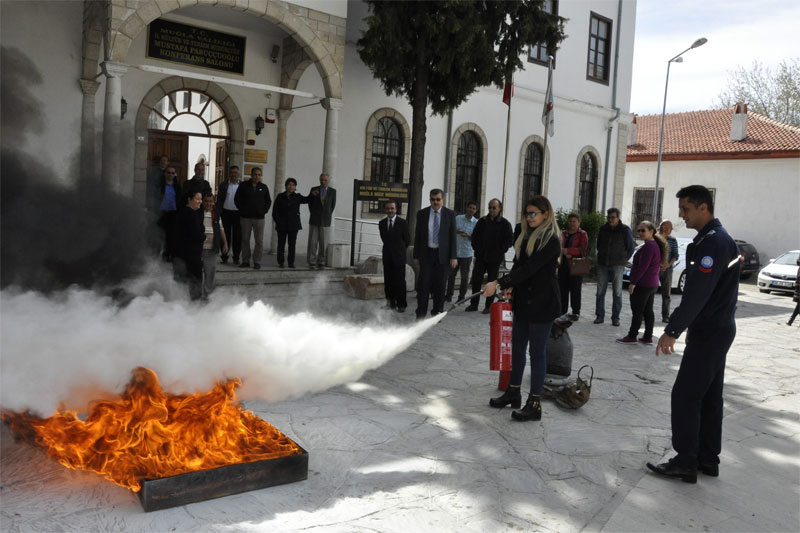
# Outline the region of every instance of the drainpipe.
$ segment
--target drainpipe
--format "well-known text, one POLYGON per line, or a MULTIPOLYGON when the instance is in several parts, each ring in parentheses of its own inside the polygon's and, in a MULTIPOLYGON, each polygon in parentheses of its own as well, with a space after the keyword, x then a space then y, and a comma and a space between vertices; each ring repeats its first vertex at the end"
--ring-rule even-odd
POLYGON ((448 197, 447 195, 449 187, 449 180, 451 153, 451 143, 453 119, 453 111, 449 109, 448 113, 445 154, 444 177, 443 192, 444 190, 445 204, 448 197))
MULTIPOLYGON (((616 113, 609 121, 607 125, 607 136, 605 152, 603 189, 602 200, 602 213, 606 210, 608 180, 609 158, 611 138, 613 130, 613 125, 620 115, 620 110, 617 106, 617 88, 620 38, 622 26, 622 0, 618 0, 617 30, 615 41, 615 50, 614 69, 612 87, 612 108, 616 113)), ((612 194, 615 192, 612 188, 612 194)))

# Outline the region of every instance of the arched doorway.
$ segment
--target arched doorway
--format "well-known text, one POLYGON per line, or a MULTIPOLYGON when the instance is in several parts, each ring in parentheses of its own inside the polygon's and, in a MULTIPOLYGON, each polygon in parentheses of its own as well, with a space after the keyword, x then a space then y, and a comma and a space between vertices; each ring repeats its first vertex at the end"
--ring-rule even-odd
MULTIPOLYGON (((244 127, 237 107, 225 91, 216 83, 180 77, 170 77, 162 80, 145 95, 138 111, 136 121, 136 160, 147 164, 141 167, 137 163, 136 182, 144 188, 148 169, 160 155, 165 154, 170 158, 170 164, 178 167, 179 181, 192 177, 194 165, 202 159, 206 162, 206 177, 216 191, 216 185, 225 179, 229 161, 241 161, 243 154, 244 127)), ((136 197, 144 198, 143 194, 136 197)))

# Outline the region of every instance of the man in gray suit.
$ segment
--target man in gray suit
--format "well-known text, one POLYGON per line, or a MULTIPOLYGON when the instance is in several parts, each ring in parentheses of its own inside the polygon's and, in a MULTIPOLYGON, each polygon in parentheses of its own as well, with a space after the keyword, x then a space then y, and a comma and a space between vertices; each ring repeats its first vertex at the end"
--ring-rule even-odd
POLYGON ((433 306, 431 317, 443 312, 446 278, 450 269, 457 266, 457 252, 455 212, 443 206, 444 194, 441 189, 431 189, 430 194, 431 207, 422 209, 417 212, 413 256, 415 264, 419 266, 416 318, 421 320, 427 313, 429 295, 433 292, 433 306))
POLYGON ((329 180, 328 174, 322 173, 319 178, 320 185, 311 189, 309 196, 309 209, 310 213, 309 224, 309 233, 307 253, 307 261, 311 269, 316 267, 321 270, 324 268, 326 260, 326 248, 330 241, 331 233, 332 216, 336 202, 336 190, 328 186, 329 180))

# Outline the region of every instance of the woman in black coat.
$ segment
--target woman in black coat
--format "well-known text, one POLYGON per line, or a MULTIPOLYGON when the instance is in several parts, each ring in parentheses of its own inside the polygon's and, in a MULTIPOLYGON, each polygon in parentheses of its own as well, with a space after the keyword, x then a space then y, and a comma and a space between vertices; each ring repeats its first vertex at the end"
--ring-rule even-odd
POLYGON ((187 199, 187 204, 178 211, 175 224, 175 256, 173 260, 173 273, 176 281, 188 283, 190 296, 193 300, 201 298, 201 288, 203 272, 203 264, 202 260, 203 244, 206 238, 202 214, 199 210, 202 202, 201 192, 196 192, 187 199))
POLYGON ((301 204, 308 204, 309 198, 296 192, 297 183, 295 179, 291 177, 285 181, 285 191, 277 195, 272 214, 278 236, 277 260, 280 268, 284 268, 284 251, 288 239, 288 268, 294 268, 297 233, 302 228, 299 209, 301 204))
POLYGON ((516 252, 513 266, 509 274, 494 282, 489 282, 484 289, 483 296, 492 296, 499 288, 505 297, 513 296, 512 363, 512 371, 508 387, 503 395, 490 400, 490 406, 500 408, 510 405, 517 408, 521 405, 520 387, 526 363, 526 351, 530 345, 531 371, 531 389, 524 407, 512 412, 512 419, 524 421, 541 419, 541 407, 540 400, 546 372, 546 346, 553 320, 559 316, 561 308, 557 275, 558 260, 561 253, 560 233, 551 204, 545 196, 536 196, 526 202, 523 218, 522 230, 515 243, 516 252))

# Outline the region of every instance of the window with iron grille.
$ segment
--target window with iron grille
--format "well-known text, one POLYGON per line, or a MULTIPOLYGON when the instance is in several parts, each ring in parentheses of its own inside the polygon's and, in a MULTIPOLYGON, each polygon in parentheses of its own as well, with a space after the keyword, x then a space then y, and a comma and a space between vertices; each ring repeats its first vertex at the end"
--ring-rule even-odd
POLYGON ((587 79, 601 83, 608 84, 609 78, 609 66, 611 54, 611 39, 612 21, 595 13, 591 13, 590 20, 590 27, 588 48, 587 79))
POLYGON ((482 155, 482 149, 480 141, 475 133, 467 131, 460 136, 457 154, 457 158, 454 201, 453 208, 457 213, 464 213, 468 201, 480 202, 482 155))
MULTIPOLYGON (((528 56, 528 62, 537 63, 547 65, 548 63, 548 55, 553 55, 554 59, 553 66, 555 69, 555 52, 549 54, 545 42, 529 45, 528 56)), ((543 10, 548 13, 558 15, 558 0, 545 0, 542 6, 543 10)))
POLYGON ((523 201, 526 201, 536 195, 542 194, 543 160, 542 148, 538 144, 532 143, 527 147, 524 165, 523 176, 523 201))
MULTIPOLYGON (((388 117, 382 117, 375 125, 372 141, 372 158, 370 176, 370 180, 374 182, 385 182, 402 183, 403 179, 402 163, 403 159, 403 138, 401 130, 397 122, 388 117)), ((369 213, 384 213, 384 207, 378 202, 369 202, 369 213)), ((401 205, 398 204, 398 212, 401 205)))
POLYGON ((662 219, 663 195, 663 188, 659 188, 657 210, 653 209, 654 195, 654 188, 634 188, 633 210, 631 218, 631 227, 636 229, 642 221, 648 220, 654 223, 657 227, 662 219))
POLYGON ((579 211, 584 212, 590 212, 595 210, 596 200, 597 179, 598 173, 596 160, 592 154, 587 153, 582 157, 581 162, 579 190, 579 211))

